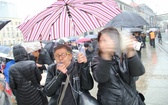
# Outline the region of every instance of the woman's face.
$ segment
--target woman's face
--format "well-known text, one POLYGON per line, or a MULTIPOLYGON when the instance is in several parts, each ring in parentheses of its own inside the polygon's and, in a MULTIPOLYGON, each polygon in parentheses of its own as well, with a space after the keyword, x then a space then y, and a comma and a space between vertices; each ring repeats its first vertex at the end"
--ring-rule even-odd
POLYGON ((99 46, 99 50, 103 53, 109 52, 110 53, 114 53, 115 51, 115 42, 110 36, 105 33, 103 34, 102 34, 99 40, 98 44, 99 46))
POLYGON ((32 55, 35 57, 38 57, 39 55, 39 51, 38 50, 33 52, 32 51, 32 55))
POLYGON ((139 36, 139 33, 137 32, 133 34, 136 36, 139 36))
POLYGON ((58 64, 61 63, 65 65, 67 68, 71 62, 72 58, 72 54, 65 49, 67 48, 61 48, 57 50, 54 52, 54 57, 56 61, 58 64))

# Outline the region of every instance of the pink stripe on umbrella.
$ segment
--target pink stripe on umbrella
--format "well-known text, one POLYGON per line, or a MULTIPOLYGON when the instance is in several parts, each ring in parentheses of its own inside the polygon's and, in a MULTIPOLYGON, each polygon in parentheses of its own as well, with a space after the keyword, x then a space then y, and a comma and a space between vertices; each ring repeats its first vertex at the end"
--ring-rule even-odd
POLYGON ((19 26, 19 28, 22 32, 26 40, 47 40, 56 39, 61 37, 65 37, 83 34, 85 32, 104 26, 108 22, 114 17, 121 12, 117 6, 116 2, 113 0, 60 0, 56 2, 55 2, 50 6, 46 8, 46 9, 27 21, 19 26))

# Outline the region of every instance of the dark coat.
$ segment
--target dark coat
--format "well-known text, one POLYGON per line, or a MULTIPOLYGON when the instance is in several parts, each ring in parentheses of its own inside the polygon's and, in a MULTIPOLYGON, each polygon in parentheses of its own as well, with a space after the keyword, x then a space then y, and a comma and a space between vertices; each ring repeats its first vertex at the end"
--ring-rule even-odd
POLYGON ((41 72, 42 74, 43 72, 43 70, 47 70, 46 66, 45 65, 45 64, 49 65, 53 63, 49 55, 49 54, 46 49, 42 49, 40 52, 38 59, 38 60, 36 60, 37 58, 32 55, 30 55, 30 60, 34 60, 36 63, 40 64, 42 64, 42 67, 39 67, 39 69, 41 72), (36 61, 37 61, 38 62, 36 62, 36 61))
POLYGON ((159 30, 158 34, 158 38, 162 38, 161 32, 159 30))
POLYGON ((123 80, 128 84, 136 91, 135 82, 134 77, 144 74, 144 67, 137 56, 127 59, 129 61, 124 61, 122 62, 127 62, 127 67, 126 71, 125 71, 118 66, 124 66, 119 63, 120 61, 120 59, 116 57, 115 58, 115 59, 109 61, 107 60, 103 60, 103 59, 99 57, 95 57, 91 65, 92 70, 95 81, 99 82, 98 83, 98 90, 97 97, 99 102, 103 104, 101 105, 127 105, 129 104, 124 104, 122 103, 123 99, 123 97, 126 97, 124 93, 125 90, 124 89, 119 82, 119 78, 116 75, 115 69, 118 73, 119 73, 123 80), (134 72, 135 71, 137 72, 134 72))
MULTIPOLYGON (((56 64, 53 64, 48 67, 48 72, 45 86, 44 87, 44 91, 50 98, 51 96, 50 102, 49 100, 49 105, 57 105, 58 98, 59 98, 61 94, 61 90, 63 86, 62 83, 65 82, 66 78, 66 75, 56 69, 56 64)), ((80 76, 80 80, 81 86, 80 86, 84 92, 89 92, 87 91, 93 88, 93 80, 91 76, 88 64, 89 63, 85 64, 79 64, 76 62, 72 61, 68 68, 67 67, 68 72, 71 76, 70 75, 70 80, 74 88, 74 89, 79 86, 75 86, 76 82, 76 76, 80 76)), ((75 99, 73 98, 75 97, 71 96, 71 91, 67 91, 69 92, 65 94, 66 98, 66 100, 64 100, 64 104, 62 105, 76 105, 71 101, 75 99)))
POLYGON ((42 100, 40 94, 40 93, 37 89, 37 88, 30 84, 29 84, 27 80, 30 80, 34 83, 39 84, 40 84, 41 77, 42 78, 40 73, 34 61, 32 61, 28 60, 28 56, 26 51, 22 46, 18 45, 17 45, 13 47, 13 52, 14 58, 16 63, 11 66, 9 70, 9 85, 13 92, 16 97, 17 103, 17 105, 43 105, 42 100), (21 74, 17 71, 19 71, 28 79, 26 80, 21 74))

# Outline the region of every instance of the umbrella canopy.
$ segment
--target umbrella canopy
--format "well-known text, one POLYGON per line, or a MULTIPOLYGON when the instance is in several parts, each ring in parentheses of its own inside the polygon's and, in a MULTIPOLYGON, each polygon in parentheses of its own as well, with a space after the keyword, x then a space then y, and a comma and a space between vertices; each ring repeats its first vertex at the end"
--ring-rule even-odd
POLYGON ((9 46, 6 46, 0 45, 0 57, 11 59, 14 59, 13 54, 13 48, 9 46))
POLYGON ((132 28, 131 27, 130 32, 142 32, 144 31, 140 28, 132 28))
POLYGON ((151 28, 150 27, 149 32, 151 31, 155 31, 154 32, 158 30, 157 28, 151 28))
POLYGON ((68 38, 70 39, 69 40, 72 42, 76 41, 76 40, 80 38, 77 36, 72 36, 68 38))
POLYGON ((62 39, 60 38, 56 40, 55 43, 64 44, 65 44, 65 41, 62 39))
POLYGON ((90 35, 86 35, 85 38, 87 38, 96 39, 98 35, 94 34, 90 35))
POLYGON ((0 20, 0 30, 11 21, 12 20, 0 20))
POLYGON ((115 0, 59 0, 54 3, 43 11, 38 14, 27 21, 19 25, 18 28, 21 30, 25 40, 28 41, 38 40, 55 39, 63 37, 74 36, 78 35, 96 28, 104 26, 109 21, 114 17, 121 12, 116 3, 115 0))
POLYGON ((70 42, 70 39, 68 38, 60 38, 62 39, 66 42, 70 42))
POLYGON ((91 39, 89 38, 82 38, 80 39, 79 39, 75 42, 79 43, 82 43, 91 41, 91 39))
POLYGON ((109 26, 118 27, 116 28, 122 27, 120 28, 125 27, 136 27, 145 25, 149 25, 145 19, 138 14, 133 12, 123 12, 121 13, 116 16, 110 21, 106 24, 107 28, 109 26))

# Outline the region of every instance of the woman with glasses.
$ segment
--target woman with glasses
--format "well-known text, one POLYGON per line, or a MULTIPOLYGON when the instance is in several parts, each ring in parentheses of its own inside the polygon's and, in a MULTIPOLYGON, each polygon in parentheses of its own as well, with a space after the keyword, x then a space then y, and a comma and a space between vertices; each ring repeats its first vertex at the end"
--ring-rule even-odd
MULTIPOLYGON (((80 87, 81 87, 83 92, 87 92, 89 95, 89 90, 93 88, 93 80, 90 73, 88 64, 86 56, 82 53, 79 52, 77 57, 77 61, 76 61, 73 59, 72 50, 68 45, 60 44, 54 48, 54 57, 56 61, 56 63, 52 64, 48 67, 48 71, 46 81, 44 88, 44 92, 48 95, 47 96, 51 97, 49 103, 49 105, 58 105, 59 99, 61 95, 65 80, 66 80, 67 76, 66 74, 70 75, 70 79, 72 86, 74 89, 78 87, 77 85, 76 87, 76 82, 80 82, 80 87), (80 81, 78 81, 77 77, 81 78, 80 79, 80 81)), ((75 102, 76 96, 73 95, 71 90, 67 91, 66 91, 64 99, 62 105, 76 105, 75 102)))

